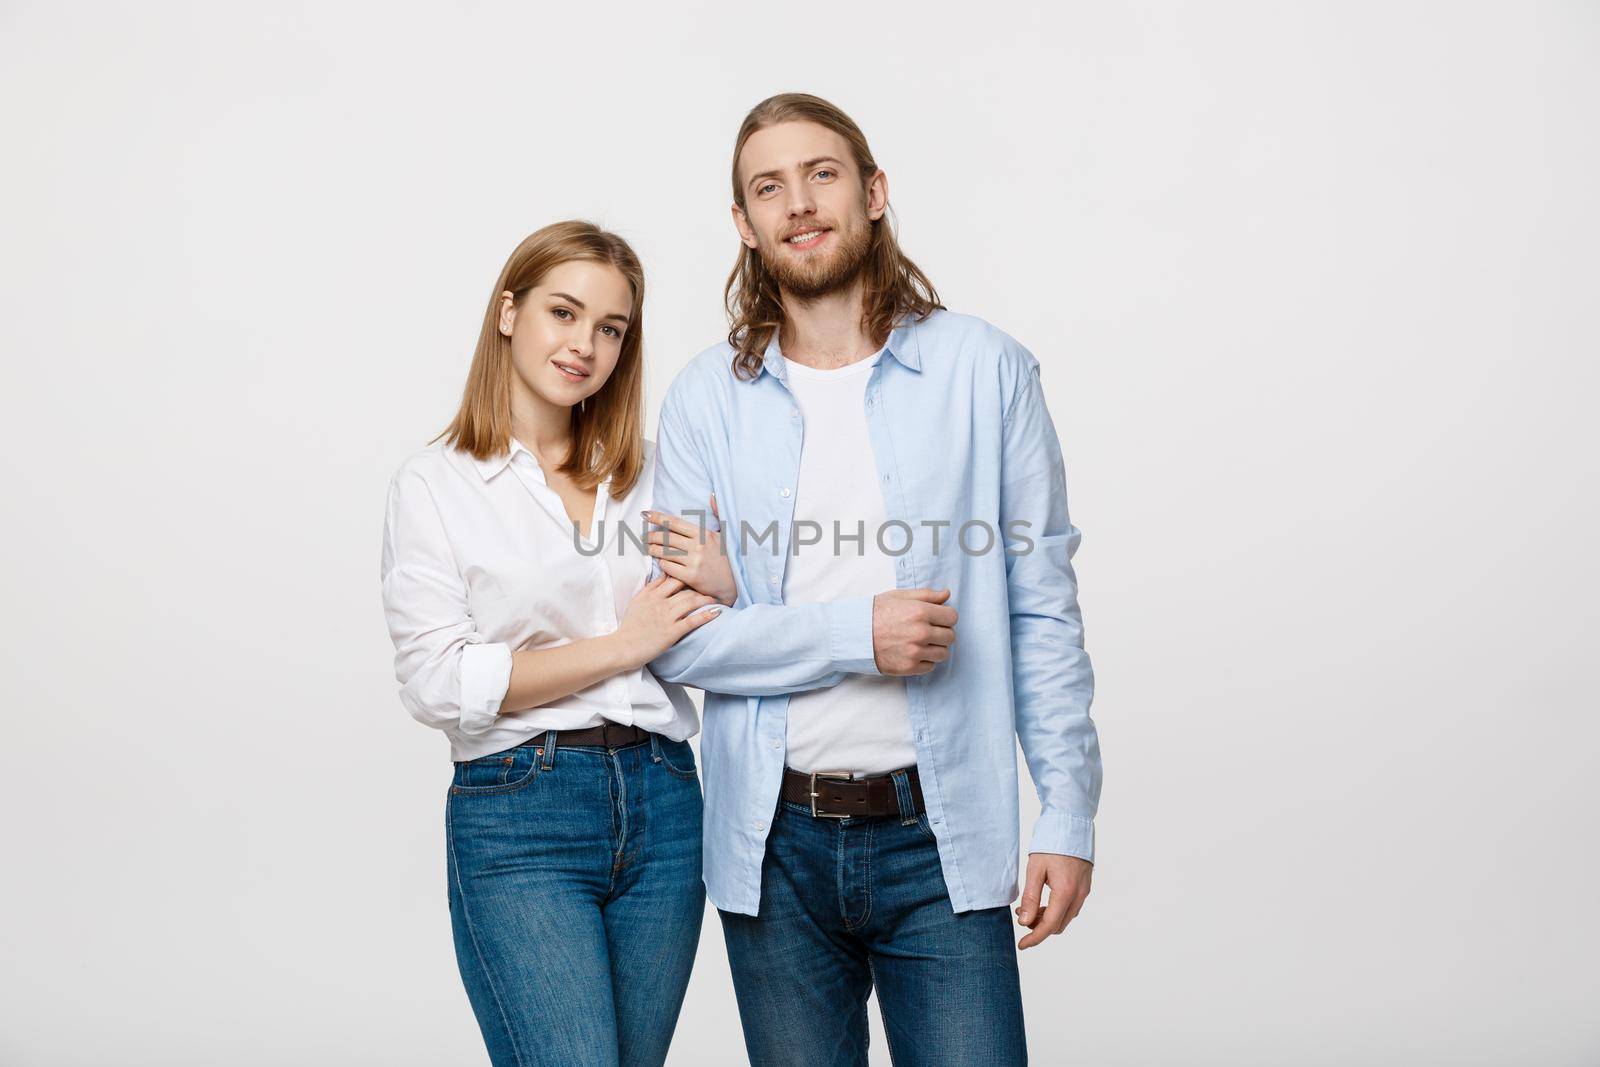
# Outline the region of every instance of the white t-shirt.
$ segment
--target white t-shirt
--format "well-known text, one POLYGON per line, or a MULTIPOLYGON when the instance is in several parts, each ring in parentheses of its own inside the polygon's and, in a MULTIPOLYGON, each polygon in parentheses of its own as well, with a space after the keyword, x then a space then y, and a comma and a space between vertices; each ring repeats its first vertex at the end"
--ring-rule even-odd
MULTIPOLYGON (((822 370, 787 362, 788 386, 802 413, 804 430, 791 537, 791 555, 785 568, 784 603, 795 604, 873 595, 896 587, 895 558, 880 551, 876 534, 887 517, 876 475, 864 406, 865 385, 881 353, 841 368, 822 370), (795 547, 794 541, 816 538, 820 527, 820 541, 795 547)), ((793 694, 788 703, 786 764, 797 770, 878 774, 917 763, 904 678, 851 674, 834 687, 793 694)), ((893 532, 886 539, 892 548, 903 543, 893 532)))

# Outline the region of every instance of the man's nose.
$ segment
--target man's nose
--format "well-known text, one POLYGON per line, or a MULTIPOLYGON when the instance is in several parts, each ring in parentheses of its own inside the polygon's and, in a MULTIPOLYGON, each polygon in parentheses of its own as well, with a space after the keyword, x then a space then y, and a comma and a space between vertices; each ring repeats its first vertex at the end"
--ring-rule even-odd
POLYGON ((788 191, 788 213, 790 217, 800 216, 814 213, 815 206, 814 199, 807 184, 803 182, 788 191))

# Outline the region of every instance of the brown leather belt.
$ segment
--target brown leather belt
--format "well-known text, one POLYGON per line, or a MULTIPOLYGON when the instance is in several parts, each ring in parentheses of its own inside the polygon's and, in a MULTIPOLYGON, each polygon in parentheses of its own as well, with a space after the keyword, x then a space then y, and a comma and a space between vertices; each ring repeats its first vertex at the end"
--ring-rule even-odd
MULTIPOLYGON (((575 746, 601 746, 612 749, 622 748, 650 740, 651 732, 633 725, 625 725, 608 721, 600 725, 588 728, 561 730, 555 731, 557 748, 575 746)), ((541 744, 547 732, 541 732, 528 739, 524 744, 541 744)))
MULTIPOLYGON (((881 816, 902 814, 892 774, 856 778, 825 772, 801 772, 785 767, 780 795, 783 800, 806 805, 813 816, 839 818, 855 816, 881 816)), ((905 768, 916 812, 924 812, 924 802, 916 766, 905 768)))

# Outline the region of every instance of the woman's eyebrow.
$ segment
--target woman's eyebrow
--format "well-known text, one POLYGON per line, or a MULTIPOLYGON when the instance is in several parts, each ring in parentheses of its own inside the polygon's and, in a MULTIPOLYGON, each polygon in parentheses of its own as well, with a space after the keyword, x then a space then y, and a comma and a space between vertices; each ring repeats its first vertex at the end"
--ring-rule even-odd
MULTIPOLYGON (((562 299, 574 305, 580 310, 587 310, 586 305, 576 297, 563 292, 552 292, 550 296, 562 299)), ((613 312, 602 317, 604 319, 616 319, 621 321, 625 324, 630 321, 627 315, 613 312)))

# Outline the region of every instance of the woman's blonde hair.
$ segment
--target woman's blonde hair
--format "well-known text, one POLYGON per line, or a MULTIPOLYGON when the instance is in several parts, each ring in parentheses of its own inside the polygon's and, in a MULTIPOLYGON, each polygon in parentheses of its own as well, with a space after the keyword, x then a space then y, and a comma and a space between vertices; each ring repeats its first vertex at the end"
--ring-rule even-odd
POLYGON ((451 423, 437 438, 481 460, 510 448, 513 367, 511 341, 498 328, 502 292, 512 291, 517 308, 550 270, 568 261, 586 261, 607 264, 619 270, 632 288, 632 304, 616 367, 598 392, 571 409, 573 446, 559 470, 581 488, 592 489, 609 476, 611 498, 620 499, 630 491, 643 469, 643 327, 644 275, 637 255, 624 239, 587 221, 571 220, 547 225, 525 238, 509 256, 490 295, 459 410, 451 423))
MULTIPOLYGON (((898 247, 891 211, 872 222, 870 244, 861 275, 864 282, 863 327, 875 343, 882 343, 903 314, 912 313, 918 320, 943 307, 930 280, 898 247)), ((762 261, 759 252, 741 243, 738 258, 725 286, 725 302, 730 323, 728 341, 736 353, 732 368, 737 377, 754 379, 759 373, 767 343, 784 320, 778 284, 762 261)), ((814 95, 786 92, 759 102, 746 116, 738 132, 733 152, 732 183, 734 200, 741 210, 746 210, 746 200, 739 173, 739 157, 748 139, 759 130, 789 121, 811 121, 840 135, 847 142, 864 189, 878 169, 864 134, 852 119, 836 106, 814 95)))

